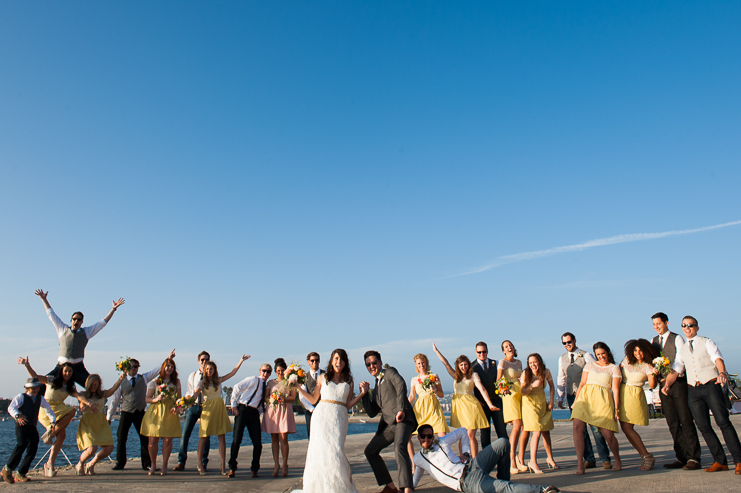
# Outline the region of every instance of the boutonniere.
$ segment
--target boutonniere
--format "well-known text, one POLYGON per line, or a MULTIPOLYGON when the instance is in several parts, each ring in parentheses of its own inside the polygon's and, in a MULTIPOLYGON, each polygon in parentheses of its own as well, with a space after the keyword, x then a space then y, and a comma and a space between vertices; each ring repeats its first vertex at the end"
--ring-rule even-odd
POLYGON ((390 367, 389 364, 385 364, 382 371, 378 373, 378 382, 380 386, 380 384, 385 375, 385 371, 390 367))

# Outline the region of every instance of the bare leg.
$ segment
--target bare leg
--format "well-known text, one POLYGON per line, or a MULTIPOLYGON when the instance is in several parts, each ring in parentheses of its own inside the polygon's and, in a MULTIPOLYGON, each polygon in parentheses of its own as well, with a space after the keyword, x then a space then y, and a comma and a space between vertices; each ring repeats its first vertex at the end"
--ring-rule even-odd
POLYGON ((280 433, 280 447, 283 458, 282 475, 285 478, 288 474, 288 458, 289 452, 288 433, 280 433))
POLYGON ((51 447, 50 455, 48 461, 49 466, 54 470, 54 465, 57 457, 59 453, 66 438, 66 424, 64 428, 60 429, 56 434, 55 440, 51 447))
POLYGON ((467 433, 469 438, 471 449, 471 458, 475 458, 478 454, 478 443, 476 438, 476 434, 477 430, 475 429, 471 429, 473 430, 467 430, 467 433))
POLYGON ((209 439, 208 437, 200 437, 197 448, 197 468, 199 473, 204 471, 203 460, 203 455, 205 448, 206 444, 209 439))
POLYGON ((524 465, 525 461, 525 454, 527 447, 528 439, 530 435, 530 432, 523 429, 520 433, 519 442, 519 448, 516 463, 518 468, 522 473, 528 470, 524 465))
POLYGON ((149 437, 149 442, 148 447, 151 464, 149 475, 153 475, 156 470, 156 463, 158 452, 159 441, 159 437, 149 437))
POLYGON ((510 451, 510 457, 511 465, 514 466, 516 465, 516 459, 518 447, 518 442, 520 434, 522 427, 522 422, 519 418, 512 421, 512 430, 509 439, 511 448, 510 451))
POLYGON ((163 438, 163 445, 162 449, 163 453, 163 463, 161 475, 167 475, 167 468, 170 455, 172 451, 172 438, 163 438))
POLYGON ((612 469, 615 472, 621 470, 621 460, 619 454, 619 445, 617 439, 612 431, 601 428, 600 427, 600 431, 614 456, 614 462, 612 469))
POLYGON ((547 456, 547 461, 549 465, 553 468, 559 468, 555 462, 552 451, 552 444, 551 440, 550 431, 541 432, 543 438, 544 446, 547 456))
POLYGON ((103 460, 110 455, 114 448, 112 445, 101 447, 97 454, 93 458, 93 459, 88 465, 88 469, 91 474, 95 474, 94 468, 96 464, 103 460))
POLYGON ((620 422, 621 428, 626 437, 631 444, 641 456, 645 456, 649 455, 649 454, 639 434, 634 430, 634 425, 630 423, 620 422))
POLYGON ((274 466, 273 477, 277 477, 280 470, 280 466, 279 457, 280 452, 279 433, 271 433, 271 444, 272 454, 274 461, 274 466))
POLYGON ((540 431, 534 431, 531 438, 530 443, 530 461, 528 462, 528 466, 533 472, 537 474, 541 474, 542 470, 538 467, 537 462, 537 452, 540 439, 541 433, 540 431))
POLYGON ((578 465, 576 474, 581 475, 585 473, 584 456, 584 431, 586 424, 582 421, 578 419, 573 419, 573 438, 577 456, 578 465))

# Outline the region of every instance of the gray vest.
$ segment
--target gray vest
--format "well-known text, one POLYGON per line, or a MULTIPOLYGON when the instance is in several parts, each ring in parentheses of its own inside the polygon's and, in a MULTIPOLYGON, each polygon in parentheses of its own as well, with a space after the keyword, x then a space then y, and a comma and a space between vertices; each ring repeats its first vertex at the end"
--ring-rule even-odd
POLYGON ((133 388, 130 382, 130 376, 123 380, 120 386, 121 392, 121 412, 127 412, 142 411, 146 406, 146 399, 147 386, 144 380, 145 380, 141 375, 137 375, 135 385, 133 388))
POLYGON ((38 421, 38 418, 42 397, 40 393, 35 396, 35 403, 34 398, 24 393, 22 402, 18 409, 19 414, 25 417, 28 422, 26 426, 31 426, 35 428, 38 421))
POLYGON ((706 338, 700 336, 696 336, 693 341, 693 350, 691 350, 689 341, 683 346, 680 352, 685 365, 685 370, 687 377, 688 385, 695 386, 697 383, 704 384, 718 377, 719 374, 715 362, 711 359, 706 347, 706 338))
POLYGON ((586 351, 577 349, 574 361, 575 362, 571 363, 569 353, 565 353, 560 359, 561 367, 565 369, 566 376, 565 391, 567 395, 574 395, 578 389, 583 371, 583 369, 586 364, 586 358, 585 360, 586 351))
POLYGON ((88 342, 88 338, 83 328, 81 328, 74 332, 70 329, 65 331, 59 339, 60 347, 59 356, 68 359, 80 359, 84 358, 84 354, 85 348, 88 342))
POLYGON ((652 340, 652 344, 654 348, 659 352, 663 352, 664 356, 673 364, 675 360, 676 356, 676 340, 677 334, 673 332, 669 331, 664 335, 665 341, 663 349, 660 343, 660 335, 655 336, 652 340))

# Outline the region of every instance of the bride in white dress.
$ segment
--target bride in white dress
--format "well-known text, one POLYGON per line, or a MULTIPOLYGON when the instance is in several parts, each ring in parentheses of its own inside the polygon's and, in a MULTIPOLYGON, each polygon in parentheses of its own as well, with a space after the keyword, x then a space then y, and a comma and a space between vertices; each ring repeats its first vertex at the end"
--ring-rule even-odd
POLYGON ((344 453, 344 448, 348 426, 348 415, 347 410, 359 402, 363 394, 353 397, 353 382, 347 354, 344 349, 335 349, 332 354, 326 373, 320 376, 313 394, 308 393, 302 389, 298 389, 306 400, 317 406, 313 412, 311 423, 314 438, 309 441, 303 479, 303 490, 294 490, 294 493, 358 493, 352 480, 350 465, 344 453))

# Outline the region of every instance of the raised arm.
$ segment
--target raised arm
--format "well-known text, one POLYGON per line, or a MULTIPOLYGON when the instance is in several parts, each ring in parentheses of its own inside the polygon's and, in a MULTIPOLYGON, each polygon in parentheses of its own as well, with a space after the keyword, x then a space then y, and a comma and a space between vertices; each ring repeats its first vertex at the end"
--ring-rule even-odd
POLYGON ((297 386, 297 390, 301 395, 306 400, 313 405, 316 405, 320 397, 321 387, 324 380, 324 375, 320 375, 318 379, 313 393, 309 393, 302 388, 297 386))
POLYGON ((235 367, 234 367, 232 371, 225 375, 221 378, 221 383, 231 378, 236 375, 241 366, 243 362, 250 358, 252 356, 245 354, 244 353, 235 367))
POLYGON ((49 291, 45 292, 41 289, 36 289, 35 293, 42 301, 46 310, 50 310, 51 306, 48 301, 48 292, 49 291))
POLYGON ((490 398, 486 389, 482 383, 479 376, 474 371, 473 376, 474 385, 477 387, 491 411, 497 411, 500 409, 494 406, 490 398))
POLYGON ((107 323, 108 323, 117 309, 119 307, 125 303, 125 300, 122 298, 120 298, 117 300, 112 301, 112 307, 108 314, 105 316, 103 320, 107 323))
POLYGON ((24 358, 20 357, 16 360, 18 364, 24 365, 27 371, 32 378, 35 377, 43 384, 48 384, 48 380, 46 376, 42 375, 38 375, 35 371, 31 366, 28 357, 24 358))
POLYGON ((104 398, 108 398, 115 394, 122 382, 126 377, 127 375, 126 373, 122 372, 119 377, 115 384, 104 393, 104 398))
POLYGON ((456 375, 455 371, 451 366, 448 361, 437 348, 435 343, 433 341, 433 349, 442 363, 443 363, 450 376, 454 379, 455 379, 456 375))

